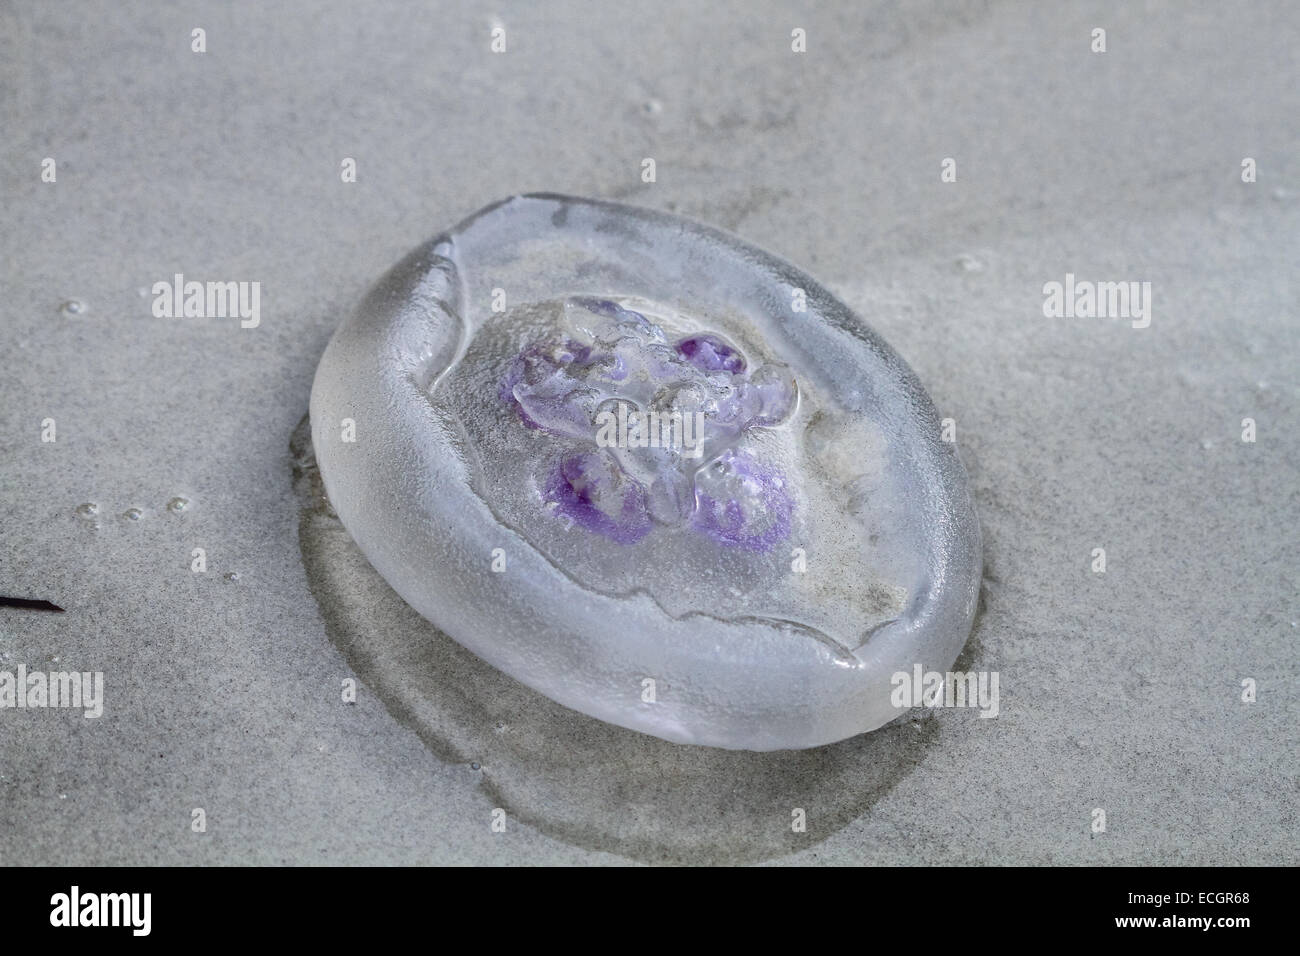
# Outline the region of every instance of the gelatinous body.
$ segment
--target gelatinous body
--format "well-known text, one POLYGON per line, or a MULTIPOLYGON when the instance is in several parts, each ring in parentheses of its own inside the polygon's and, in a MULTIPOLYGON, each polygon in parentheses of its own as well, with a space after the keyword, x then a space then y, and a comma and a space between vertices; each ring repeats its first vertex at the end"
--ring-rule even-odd
POLYGON ((331 503, 372 564, 422 614, 481 657, 555 700, 602 719, 680 742, 759 750, 813 746, 875 728, 901 713, 891 698, 895 673, 948 669, 969 633, 980 577, 979 531, 962 469, 919 382, 891 349, 809 276, 734 237, 663 213, 561 196, 524 196, 490 207, 412 253, 380 282, 332 340, 318 368, 311 404, 313 442, 331 503))

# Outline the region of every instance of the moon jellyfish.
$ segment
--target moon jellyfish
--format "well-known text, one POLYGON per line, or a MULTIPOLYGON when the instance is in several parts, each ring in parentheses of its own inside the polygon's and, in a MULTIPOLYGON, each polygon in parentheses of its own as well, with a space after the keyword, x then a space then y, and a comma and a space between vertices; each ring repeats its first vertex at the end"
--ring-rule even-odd
POLYGON ((731 235, 675 216, 616 203, 532 194, 492 205, 415 250, 381 279, 332 339, 320 362, 311 396, 312 438, 327 494, 343 523, 373 566, 423 616, 481 658, 555 701, 600 719, 681 743, 758 750, 815 747, 877 728, 903 713, 895 688, 915 671, 948 670, 970 633, 981 573, 980 531, 962 466, 916 376, 884 341, 810 276, 731 235))

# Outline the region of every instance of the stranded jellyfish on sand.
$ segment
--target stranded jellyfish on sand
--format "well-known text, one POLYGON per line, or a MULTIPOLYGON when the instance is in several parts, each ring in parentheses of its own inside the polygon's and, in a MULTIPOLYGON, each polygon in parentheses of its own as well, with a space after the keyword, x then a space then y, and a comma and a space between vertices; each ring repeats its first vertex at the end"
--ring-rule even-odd
POLYGON ((980 576, 980 537, 964 471, 915 375, 881 338, 809 276, 735 237, 675 216, 613 203, 537 194, 498 202, 415 250, 384 277, 336 333, 320 362, 311 399, 312 439, 330 501, 367 558, 403 598, 440 629, 501 670, 561 703, 595 717, 677 742, 756 750, 810 747, 873 729, 899 715, 891 700, 893 673, 949 669, 970 630, 980 576), (654 701, 642 697, 646 678, 655 680, 654 701))

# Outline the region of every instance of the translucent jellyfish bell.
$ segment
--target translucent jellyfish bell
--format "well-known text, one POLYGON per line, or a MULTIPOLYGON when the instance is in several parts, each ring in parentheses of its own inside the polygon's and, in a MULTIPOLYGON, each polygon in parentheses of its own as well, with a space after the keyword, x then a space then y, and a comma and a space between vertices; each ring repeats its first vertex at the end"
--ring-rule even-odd
POLYGON ((964 471, 918 379, 888 345, 809 276, 728 234, 665 213, 570 197, 533 194, 492 205, 413 252, 384 277, 336 333, 321 360, 311 397, 312 437, 326 490, 343 523, 376 569, 422 615, 479 656, 542 694, 592 716, 677 742, 756 750, 812 747, 876 728, 898 716, 895 674, 948 670, 970 631, 981 573, 980 534, 964 471))

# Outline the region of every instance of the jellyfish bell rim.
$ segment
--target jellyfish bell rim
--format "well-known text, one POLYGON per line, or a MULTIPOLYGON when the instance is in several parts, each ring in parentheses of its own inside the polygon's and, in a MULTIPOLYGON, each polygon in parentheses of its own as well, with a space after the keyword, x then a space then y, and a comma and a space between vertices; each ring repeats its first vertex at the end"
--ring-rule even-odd
POLYGON ((494 202, 414 249, 377 282, 332 336, 315 374, 310 405, 312 438, 326 491, 344 525, 370 562, 407 603, 449 636, 505 673, 565 706, 609 722, 680 743, 750 750, 800 749, 829 743, 877 728, 903 714, 890 701, 890 676, 915 664, 947 671, 965 643, 973 621, 981 568, 979 527, 964 470, 953 448, 937 438, 938 416, 915 374, 888 344, 816 281, 782 259, 725 232, 669 213, 551 193, 531 193, 494 202), (858 338, 914 400, 936 434, 916 444, 927 493, 944 496, 934 533, 927 593, 912 595, 905 614, 876 628, 858 648, 836 647, 769 623, 716 619, 703 612, 674 618, 664 615, 645 594, 616 598, 573 584, 561 614, 555 610, 551 561, 516 531, 500 524, 471 488, 469 464, 457 450, 457 435, 427 396, 435 381, 462 356, 471 332, 465 318, 466 263, 456 261, 464 237, 486 224, 519 226, 544 238, 547 228, 564 229, 572 215, 659 235, 671 229, 677 241, 731 257, 756 288, 786 289, 793 277, 805 291, 809 312, 858 338), (628 708, 631 677, 674 674, 666 705, 628 708), (497 546, 508 550, 512 574, 487 572, 486 557, 497 546), (653 626, 618 630, 618 645, 610 650, 610 623, 625 615, 653 626), (346 416, 355 420, 357 441, 341 442, 336 424, 346 416))

